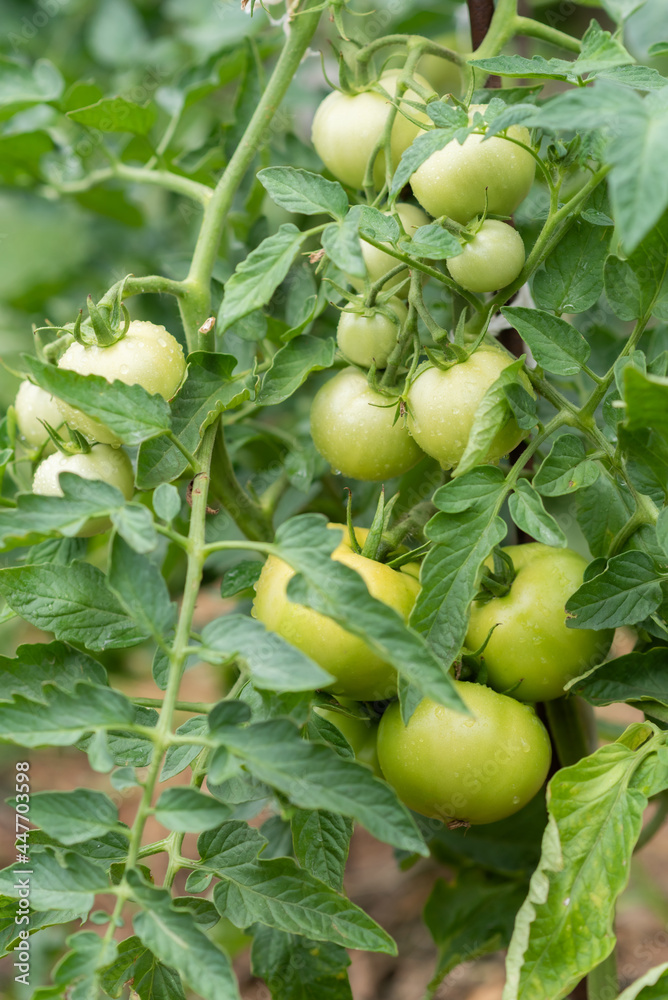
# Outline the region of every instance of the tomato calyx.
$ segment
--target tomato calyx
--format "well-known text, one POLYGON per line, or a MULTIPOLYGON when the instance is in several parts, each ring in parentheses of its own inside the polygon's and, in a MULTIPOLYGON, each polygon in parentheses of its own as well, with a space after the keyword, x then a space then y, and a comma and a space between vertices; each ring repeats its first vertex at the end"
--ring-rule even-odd
MULTIPOLYGON (((484 567, 480 582, 480 589, 474 600, 480 604, 485 604, 497 597, 504 597, 509 593, 517 573, 511 557, 500 546, 496 546, 493 552, 494 569, 490 571, 489 567, 484 567)), ((485 645, 489 639, 488 635, 485 645)))

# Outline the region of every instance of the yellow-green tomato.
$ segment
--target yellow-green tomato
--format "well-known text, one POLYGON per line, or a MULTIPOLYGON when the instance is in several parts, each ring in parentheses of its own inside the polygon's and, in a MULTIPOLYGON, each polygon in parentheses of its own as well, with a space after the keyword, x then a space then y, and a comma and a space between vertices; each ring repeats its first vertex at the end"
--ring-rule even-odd
MULTIPOLYGON (((368 280, 372 282, 378 281, 399 263, 396 258, 361 239, 362 254, 367 270, 368 280)), ((406 235, 413 236, 416 230, 420 227, 428 224, 430 220, 420 208, 412 204, 402 203, 397 206, 397 211, 406 235)), ((409 276, 407 267, 386 282, 384 288, 389 289, 404 281, 409 276)), ((365 284, 361 279, 351 278, 351 284, 361 290, 365 284)), ((391 215, 389 212, 384 214, 391 215)))
MULTIPOLYGON (((56 452, 40 463, 35 472, 32 487, 33 493, 48 496, 64 496, 59 479, 61 473, 68 472, 89 480, 100 480, 117 488, 127 500, 131 499, 134 489, 134 475, 130 460, 125 450, 104 444, 97 444, 87 453, 68 455, 56 452)), ((79 533, 82 538, 107 530, 111 523, 107 517, 91 519, 79 533)))
MULTIPOLYGON (((281 559, 271 556, 266 561, 256 587, 253 614, 269 629, 277 633, 308 655, 337 679, 328 689, 333 693, 359 701, 387 699, 396 694, 396 673, 393 667, 382 660, 362 640, 346 631, 331 619, 288 599, 286 589, 294 571, 281 559)), ((420 588, 418 581, 411 575, 374 561, 354 552, 347 541, 342 541, 333 552, 332 558, 350 567, 361 575, 371 595, 391 607, 407 622, 420 588)), ((362 545, 366 533, 357 528, 356 538, 362 545)), ((344 539, 349 538, 344 525, 331 525, 344 531, 344 539)))
MULTIPOLYGON (((381 139, 392 105, 387 96, 372 89, 352 96, 336 91, 328 95, 317 109, 312 128, 312 142, 322 161, 336 178, 354 188, 362 188, 370 157, 381 139)), ((392 170, 396 168, 403 152, 420 132, 420 128, 398 110, 391 131, 392 170)), ((382 75, 379 82, 390 97, 395 97, 400 70, 396 69, 382 75)), ((375 187, 382 188, 385 178, 385 158, 382 152, 377 155, 374 167, 373 176, 375 187)), ((406 104, 405 111, 418 121, 429 122, 427 116, 406 104)), ((404 95, 406 101, 420 103, 422 99, 410 88, 404 95)), ((416 78, 425 88, 430 89, 426 79, 416 78)))
POLYGON ((517 812, 533 798, 545 781, 551 760, 551 748, 548 734, 533 708, 478 684, 455 681, 455 686, 472 715, 465 716, 425 698, 419 703, 407 726, 403 724, 398 702, 392 703, 381 719, 378 737, 378 755, 383 774, 405 804, 421 814, 444 821, 455 820, 476 824, 496 822, 517 812))
MULTIPOLYGON (((498 136, 485 140, 483 135, 470 134, 462 145, 454 139, 442 149, 435 152, 412 174, 411 183, 413 193, 425 210, 435 217, 445 216, 464 224, 484 211, 487 192, 487 209, 490 214, 511 215, 528 194, 534 180, 536 163, 532 154, 504 137, 498 136)), ((530 132, 523 126, 510 126, 507 130, 508 138, 530 145, 530 132)), ((484 112, 484 106, 472 105, 468 111, 471 120, 475 111, 484 112)))
POLYGON ((495 220, 486 220, 472 239, 464 245, 463 253, 448 260, 447 266, 452 278, 469 291, 480 293, 491 292, 505 287, 513 282, 519 275, 525 263, 525 249, 521 236, 511 225, 495 220))
MULTIPOLYGON (((186 367, 183 349, 176 339, 163 327, 146 321, 132 321, 124 337, 109 346, 85 346, 78 342, 73 342, 58 362, 58 367, 70 370, 82 375, 100 375, 110 382, 118 380, 127 384, 139 384, 148 392, 169 399, 174 395, 184 376, 186 367)), ((121 440, 108 427, 71 406, 59 401, 61 413, 69 425, 91 439, 110 444, 118 444, 121 440)))
MULTIPOLYGON (((445 470, 456 467, 464 454, 478 408, 486 392, 501 374, 515 359, 500 349, 483 347, 470 356, 465 362, 459 363, 446 370, 427 368, 413 382, 408 393, 408 429, 423 451, 437 459, 445 470)), ((518 445, 524 435, 509 410, 507 420, 495 437, 484 461, 491 463, 497 461, 518 445)), ((520 379, 525 388, 533 394, 529 381, 523 374, 520 379)))
MULTIPOLYGON (((377 743, 378 723, 345 715, 339 712, 323 708, 315 708, 316 712, 339 729, 353 749, 357 760, 369 766, 377 776, 382 776, 378 760, 377 743)), ((342 707, 355 707, 355 702, 345 699, 338 699, 342 707)))
POLYGON ((489 683, 499 691, 509 691, 513 698, 531 702, 552 700, 563 695, 566 682, 598 665, 607 655, 612 641, 613 630, 568 629, 565 607, 567 601, 582 583, 587 561, 573 550, 555 548, 538 542, 504 548, 512 560, 517 574, 508 593, 486 603, 473 605, 466 641, 468 649, 481 648, 491 628, 495 628, 483 653, 489 683))
POLYGON ((404 473, 418 462, 423 453, 409 433, 401 417, 395 422, 396 401, 371 389, 365 376, 356 368, 347 368, 338 373, 322 386, 313 399, 310 416, 312 438, 317 449, 336 471, 349 478, 376 481, 386 480, 404 473))
POLYGON ((362 300, 348 305, 341 314, 337 331, 338 346, 349 359, 360 366, 370 367, 372 363, 378 368, 385 368, 391 353, 396 344, 398 332, 407 315, 407 309, 400 299, 393 297, 382 310, 377 307, 366 308, 362 300))
POLYGON ((14 404, 19 433, 28 446, 38 449, 48 441, 49 437, 42 420, 55 429, 59 428, 63 421, 63 417, 56 399, 40 387, 26 380, 21 383, 14 404))

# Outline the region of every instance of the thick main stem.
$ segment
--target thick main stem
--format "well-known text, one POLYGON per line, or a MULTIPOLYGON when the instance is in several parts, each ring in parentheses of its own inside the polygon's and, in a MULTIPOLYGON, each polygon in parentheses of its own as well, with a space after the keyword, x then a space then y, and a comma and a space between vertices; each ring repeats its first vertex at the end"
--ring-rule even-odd
POLYGON ((187 280, 188 292, 181 304, 181 314, 190 347, 208 350, 213 347, 213 333, 198 335, 199 329, 211 312, 211 278, 226 219, 237 189, 265 138, 266 133, 315 32, 320 16, 318 0, 308 0, 291 23, 289 36, 270 79, 244 134, 216 187, 205 211, 200 233, 187 280))

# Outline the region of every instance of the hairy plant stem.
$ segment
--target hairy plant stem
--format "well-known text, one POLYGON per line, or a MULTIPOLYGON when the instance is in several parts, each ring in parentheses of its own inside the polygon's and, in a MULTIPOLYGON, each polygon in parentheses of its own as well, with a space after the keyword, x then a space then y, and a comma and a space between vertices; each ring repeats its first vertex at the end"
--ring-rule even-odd
POLYGON ((211 278, 225 223, 237 189, 259 149, 264 143, 267 131, 305 53, 318 24, 321 12, 317 0, 307 0, 291 23, 289 35, 273 72, 244 134, 218 183, 207 205, 188 276, 186 280, 187 294, 180 302, 181 314, 190 349, 212 350, 214 345, 213 331, 199 335, 198 331, 211 312, 211 278))
POLYGON ((154 743, 152 759, 143 785, 143 792, 130 833, 128 855, 123 876, 116 890, 117 900, 104 941, 110 942, 125 901, 132 895, 125 874, 135 866, 140 855, 142 838, 147 820, 150 814, 155 790, 165 753, 171 742, 173 717, 179 703, 178 695, 188 650, 193 617, 206 555, 205 532, 210 464, 216 429, 215 424, 205 430, 197 461, 197 482, 192 495, 192 505, 188 538, 188 561, 182 602, 175 637, 170 649, 168 679, 160 715, 152 736, 154 743))
POLYGON ((528 17, 517 16, 514 23, 516 34, 541 40, 575 53, 579 53, 582 49, 580 40, 553 27, 528 17))
POLYGON ((57 191, 64 194, 75 194, 84 192, 109 180, 117 179, 160 187, 188 197, 203 206, 207 206, 213 195, 213 189, 205 185, 168 170, 151 170, 148 166, 134 167, 119 162, 107 167, 92 172, 80 180, 68 182, 55 186, 57 191))

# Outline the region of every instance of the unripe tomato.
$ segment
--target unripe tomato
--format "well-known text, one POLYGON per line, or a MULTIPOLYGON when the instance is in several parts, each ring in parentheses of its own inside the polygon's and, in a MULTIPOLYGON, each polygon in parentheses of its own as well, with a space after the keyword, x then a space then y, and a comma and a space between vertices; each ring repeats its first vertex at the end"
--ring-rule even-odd
MULTIPOLYGON (((384 95, 371 90, 354 95, 349 95, 336 91, 328 95, 317 109, 312 128, 312 142, 322 161, 336 178, 354 188, 362 188, 369 159, 381 138, 392 104, 384 95)), ((398 110, 391 131, 392 168, 395 169, 404 151, 419 133, 420 129, 398 110)), ((396 69, 383 74, 379 82, 391 97, 395 97, 400 70, 396 69)), ((382 188, 385 178, 385 157, 382 151, 376 158, 373 175, 376 188, 382 188)), ((405 111, 418 121, 429 122, 427 116, 406 104, 405 111)), ((422 99, 410 88, 404 95, 405 101, 420 103, 422 99)), ((418 77, 420 84, 429 89, 427 81, 418 77)))
MULTIPOLYGON (((145 321, 132 321, 124 337, 109 346, 85 346, 78 342, 73 342, 58 362, 58 367, 86 375, 92 374, 102 376, 109 382, 119 380, 127 384, 139 384, 148 392, 169 399, 174 395, 184 377, 186 365, 182 347, 164 327, 145 321)), ((61 413, 69 425, 91 439, 110 444, 117 444, 121 441, 108 427, 59 400, 61 413)))
POLYGON ((514 228, 503 222, 492 220, 485 220, 478 232, 464 247, 462 254, 447 260, 447 266, 452 278, 464 288, 477 293, 489 292, 506 287, 518 277, 525 263, 525 249, 521 236, 514 228))
MULTIPOLYGON (((383 661, 359 638, 346 631, 332 620, 311 609, 287 600, 286 588, 295 571, 280 559, 270 555, 266 562, 256 586, 253 615, 292 644, 303 651, 337 679, 328 689, 333 693, 359 701, 383 699, 393 697, 396 691, 396 673, 393 667, 383 661)), ((391 607, 407 621, 420 588, 419 582, 413 576, 355 553, 346 541, 342 541, 332 553, 332 558, 352 568, 362 576, 371 595, 391 607)), ((362 545, 367 532, 356 528, 357 541, 362 545)), ((344 530, 344 539, 348 538, 347 528, 342 525, 331 525, 344 530)))
POLYGON ((56 399, 40 387, 26 380, 20 384, 14 404, 18 429, 21 436, 30 447, 38 448, 47 442, 49 436, 41 420, 46 422, 55 429, 59 428, 63 421, 63 417, 56 399))
POLYGON ((607 655, 612 641, 613 630, 568 629, 565 607, 567 601, 582 583, 587 561, 573 550, 554 548, 538 542, 504 548, 513 561, 517 574, 507 595, 473 605, 466 641, 467 647, 474 650, 481 647, 491 629, 497 624, 482 655, 488 672, 489 683, 499 691, 509 691, 513 698, 531 702, 552 700, 563 695, 566 682, 599 664, 607 655))
POLYGON ((392 399, 372 390, 363 374, 354 368, 347 368, 337 374, 322 386, 313 399, 310 416, 312 438, 317 449, 336 471, 350 478, 376 481, 385 480, 402 474, 415 465, 422 456, 422 452, 400 418, 394 424, 395 408, 392 399))
MULTIPOLYGON (((427 367, 413 382, 408 392, 408 427, 411 434, 425 452, 438 460, 444 469, 455 468, 460 461, 468 443, 476 412, 484 395, 501 373, 515 360, 500 349, 491 346, 480 348, 465 361, 445 370, 427 367)), ((519 444, 524 434, 509 411, 508 419, 494 439, 485 460, 490 463, 497 461, 519 444)), ((529 380, 522 374, 521 379, 523 386, 533 395, 529 380)))
POLYGON ((401 300, 395 297, 389 300, 386 306, 395 317, 394 321, 376 307, 365 308, 362 300, 348 305, 341 314, 337 331, 337 341, 340 348, 346 356, 356 364, 367 367, 374 363, 377 368, 385 368, 390 355, 397 342, 397 335, 407 315, 407 309, 401 300))
MULTIPOLYGON (((378 760, 377 745, 378 723, 346 716, 339 712, 320 707, 314 710, 338 729, 343 734, 353 750, 357 760, 369 766, 377 776, 382 777, 378 760)), ((344 707, 355 707, 355 702, 348 699, 338 698, 339 703, 344 707)))
MULTIPOLYGON (((488 213, 499 215, 511 215, 528 194, 534 179, 536 164, 532 154, 504 137, 496 136, 486 140, 482 135, 470 134, 462 145, 454 139, 442 149, 435 152, 416 170, 411 179, 413 193, 425 210, 435 217, 445 216, 464 224, 484 212, 486 191, 488 213)), ((530 145, 530 132, 523 126, 511 126, 506 130, 509 137, 525 144, 530 145)), ((469 112, 471 120, 475 111, 484 112, 484 105, 471 105, 469 112)))
POLYGON ((427 699, 419 703, 407 726, 403 724, 398 702, 392 703, 381 719, 378 737, 378 755, 383 774, 405 804, 421 814, 445 821, 454 819, 474 824, 493 823, 518 811, 534 797, 545 781, 551 760, 551 748, 548 733, 532 708, 481 685, 467 682, 455 682, 455 687, 474 717, 463 715, 427 699))
MULTIPOLYGON (((399 263, 397 259, 366 242, 362 236, 362 255, 367 268, 368 281, 374 282, 379 280, 399 263)), ((408 236, 412 236, 418 228, 429 223, 429 219, 419 207, 405 202, 396 206, 404 229, 408 236)), ((405 268, 387 282, 384 287, 389 289, 404 281, 408 276, 408 268, 405 268)), ((351 284, 360 290, 364 287, 364 282, 357 278, 350 278, 351 284)))
MULTIPOLYGON (((64 496, 59 480, 61 472, 69 472, 88 480, 100 480, 119 489, 127 501, 132 498, 134 487, 134 475, 130 460, 125 450, 104 444, 97 444, 87 453, 68 455, 56 452, 40 463, 35 472, 32 487, 33 493, 48 496, 64 496)), ((83 538, 107 530, 111 522, 107 517, 92 518, 78 534, 83 538)))

